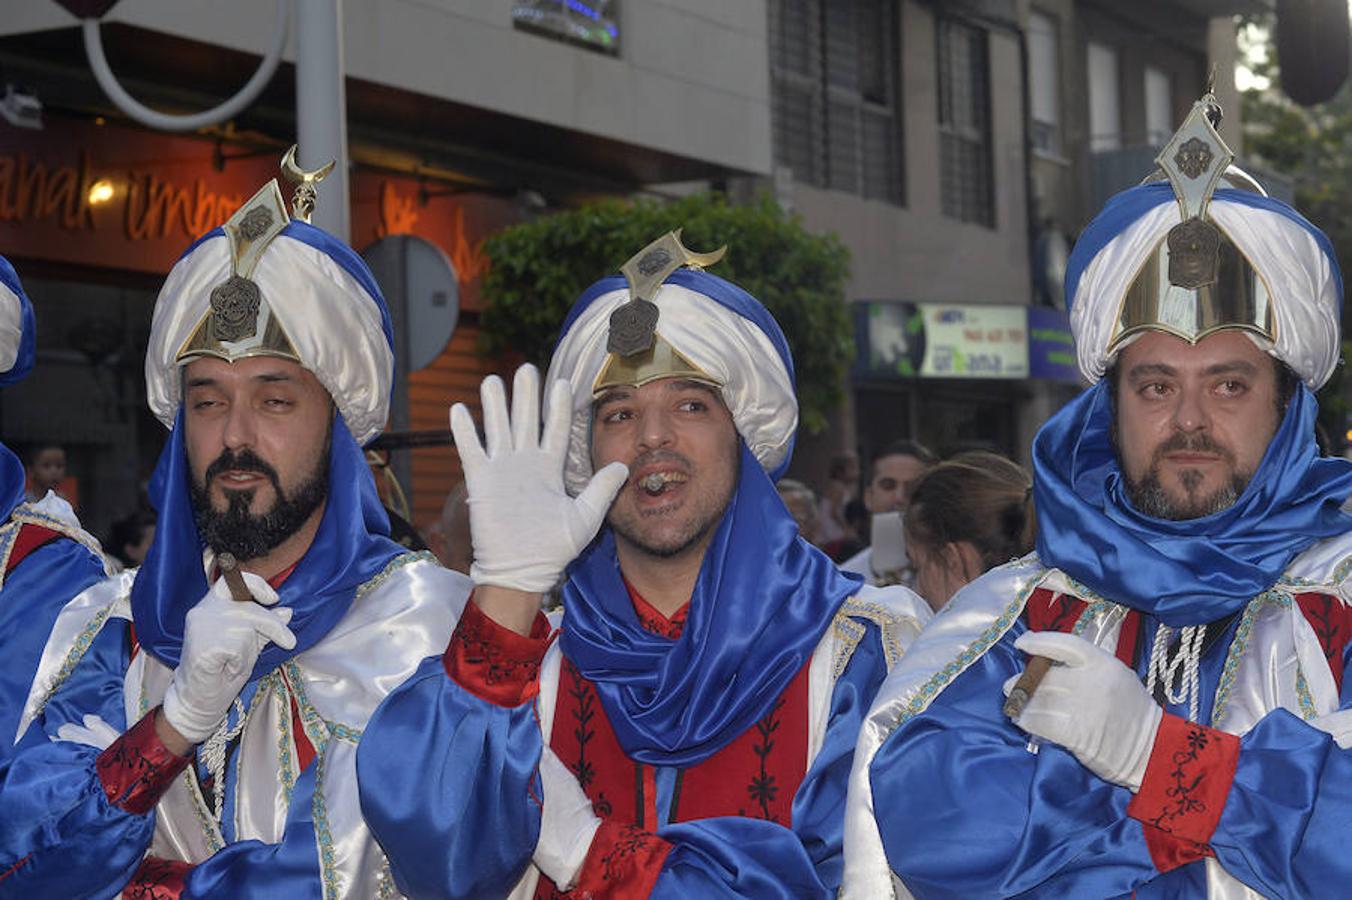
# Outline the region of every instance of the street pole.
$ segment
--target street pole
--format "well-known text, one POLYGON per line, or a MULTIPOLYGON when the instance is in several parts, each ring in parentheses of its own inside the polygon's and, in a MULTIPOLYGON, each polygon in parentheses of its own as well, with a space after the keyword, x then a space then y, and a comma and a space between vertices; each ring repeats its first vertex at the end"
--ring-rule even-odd
POLYGON ((296 0, 296 82, 298 162, 305 170, 315 170, 334 159, 337 164, 322 184, 312 219, 314 224, 346 242, 350 241, 349 183, 341 0, 296 0))

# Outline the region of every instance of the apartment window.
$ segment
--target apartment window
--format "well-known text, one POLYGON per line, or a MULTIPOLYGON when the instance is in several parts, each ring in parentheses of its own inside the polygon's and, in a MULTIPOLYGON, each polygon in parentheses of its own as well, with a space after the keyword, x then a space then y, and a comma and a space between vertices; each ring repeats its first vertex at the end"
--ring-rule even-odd
POLYGON ((796 181, 899 204, 903 201, 903 189, 897 61, 897 0, 773 0, 770 5, 774 150, 776 162, 791 169, 796 181))
POLYGON ((1032 123, 1032 142, 1034 150, 1050 155, 1060 155, 1061 149, 1059 114, 1060 108, 1059 75, 1060 62, 1057 19, 1034 10, 1030 15, 1028 31, 1028 45, 1030 93, 1030 108, 1032 123))
POLYGON ((943 19, 938 22, 938 113, 940 137, 940 188, 942 209, 945 215, 964 221, 993 227, 995 223, 993 172, 990 129, 990 88, 987 32, 983 29, 954 19, 943 19))
POLYGON ((1122 145, 1119 85, 1119 67, 1117 50, 1099 43, 1089 42, 1087 58, 1089 82, 1090 152, 1099 152, 1120 149, 1122 145))
POLYGON ((1174 130, 1172 103, 1172 80, 1167 73, 1153 66, 1146 66, 1144 72, 1144 90, 1147 140, 1150 145, 1160 147, 1167 143, 1174 130))

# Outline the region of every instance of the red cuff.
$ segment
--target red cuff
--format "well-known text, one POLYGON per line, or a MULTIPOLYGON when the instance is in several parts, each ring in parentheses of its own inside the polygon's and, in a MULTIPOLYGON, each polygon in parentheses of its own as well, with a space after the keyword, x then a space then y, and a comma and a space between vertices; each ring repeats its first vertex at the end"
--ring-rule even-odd
POLYGON ((443 663, 448 675, 462 687, 484 700, 505 707, 515 707, 534 698, 538 692, 539 667, 552 638, 549 622, 542 613, 538 613, 529 636, 523 636, 497 623, 479 609, 472 599, 466 605, 443 657, 443 663))
POLYGON ((606 818, 597 830, 573 890, 566 893, 566 897, 613 898, 620 900, 650 897, 672 845, 651 832, 647 832, 630 823, 622 823, 606 818))
POLYGON ((187 862, 168 860, 152 856, 144 859, 134 876, 124 889, 121 895, 124 900, 178 900, 186 888, 186 878, 194 866, 187 862))
POLYGON ((143 815, 152 809, 176 776, 186 768, 193 756, 176 756, 162 743, 153 725, 158 708, 148 713, 130 729, 99 754, 96 765, 98 775, 109 801, 115 806, 133 815, 143 815))
MULTIPOLYGON (((1147 825, 1147 838, 1152 827, 1183 841, 1203 846, 1210 840, 1225 806, 1237 765, 1240 742, 1237 736, 1190 722, 1170 714, 1164 714, 1140 789, 1127 808, 1128 814, 1147 825)), ((1164 862, 1173 859, 1166 854, 1164 862)))

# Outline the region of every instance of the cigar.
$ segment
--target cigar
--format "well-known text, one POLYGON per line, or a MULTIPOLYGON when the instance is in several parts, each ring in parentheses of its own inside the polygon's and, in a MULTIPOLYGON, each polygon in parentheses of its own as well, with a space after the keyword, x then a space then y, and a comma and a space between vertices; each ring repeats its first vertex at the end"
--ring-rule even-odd
POLYGON ((236 558, 230 552, 225 552, 218 555, 216 559, 217 566, 225 580, 233 601, 248 602, 255 599, 249 590, 243 578, 236 558))
POLYGON ((1033 696, 1043 678, 1054 663, 1051 659, 1041 656, 1032 656, 1022 674, 1006 699, 1002 711, 1009 719, 1017 719, 1033 696))

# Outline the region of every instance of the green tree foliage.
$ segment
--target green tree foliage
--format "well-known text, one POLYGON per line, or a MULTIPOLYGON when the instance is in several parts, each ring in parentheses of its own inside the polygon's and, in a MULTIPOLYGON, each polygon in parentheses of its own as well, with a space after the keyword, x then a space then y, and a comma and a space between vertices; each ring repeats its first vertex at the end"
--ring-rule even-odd
POLYGON ((782 326, 794 356, 801 424, 810 434, 824 430, 831 410, 838 404, 847 367, 854 354, 853 329, 843 293, 849 270, 848 251, 836 237, 811 234, 766 196, 745 205, 730 204, 721 194, 701 193, 670 202, 606 199, 507 228, 485 240, 484 248, 491 264, 482 286, 487 304, 481 316, 480 351, 489 355, 518 353, 541 366, 547 364, 566 314, 577 297, 598 278, 616 273, 624 262, 661 234, 682 227, 682 242, 693 251, 708 251, 727 244, 727 256, 708 271, 736 283, 764 303, 782 326))

